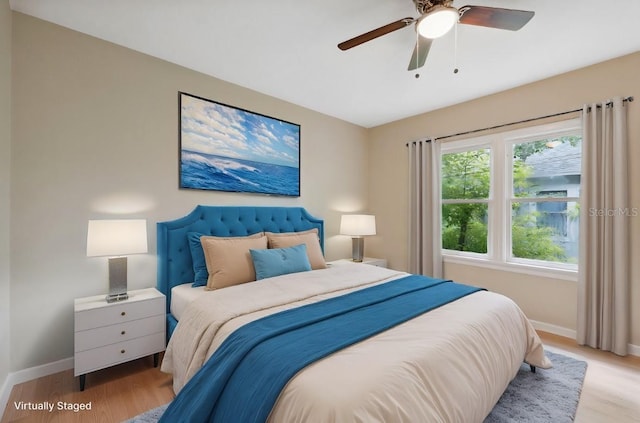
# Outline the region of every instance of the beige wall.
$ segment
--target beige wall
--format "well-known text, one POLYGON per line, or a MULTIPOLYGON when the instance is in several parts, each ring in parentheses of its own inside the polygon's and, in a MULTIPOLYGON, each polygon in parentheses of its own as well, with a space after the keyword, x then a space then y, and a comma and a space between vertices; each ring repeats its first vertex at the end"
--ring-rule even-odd
POLYGON ((10 208, 9 204, 10 196, 11 140, 11 41, 12 19, 8 0, 0 0, 0 7, 0 395, 9 370, 10 345, 9 341, 10 335, 10 316, 9 307, 10 285, 10 208))
MULTIPOLYGON (((408 180, 406 142, 432 136, 441 136, 579 108, 583 103, 594 102, 615 96, 640 95, 640 79, 637 74, 640 67, 640 52, 630 55, 496 94, 374 128, 370 132, 370 210, 376 214, 379 235, 366 243, 373 256, 386 257, 393 268, 407 269, 407 186, 408 180)), ((576 326, 576 282, 522 275, 459 264, 448 263, 444 268, 447 277, 481 285, 510 296, 518 302, 530 318, 574 330, 576 326)), ((631 181, 640 180, 640 167, 632 165, 640 155, 640 100, 629 104, 629 135, 630 139, 631 181)), ((640 346, 640 261, 632 260, 630 300, 632 304, 632 343, 640 346)), ((640 257, 640 217, 631 218, 631 258, 640 257)), ((640 207, 640 189, 632 182, 631 207, 640 207)))
POLYGON ((326 254, 328 259, 347 256, 350 251, 350 239, 338 235, 340 212, 357 210, 367 206, 367 162, 366 129, 180 67, 22 14, 14 13, 13 25, 14 81, 14 119, 11 212, 12 237, 11 288, 11 370, 18 370, 69 357, 73 355, 73 298, 107 292, 107 263, 105 259, 85 257, 87 219, 106 218, 119 211, 125 216, 148 218, 149 254, 129 257, 129 288, 137 288, 156 285, 155 222, 180 217, 200 204, 305 206, 312 214, 326 219, 326 254), (178 190, 178 91, 183 91, 301 124, 301 198, 182 190, 178 190))

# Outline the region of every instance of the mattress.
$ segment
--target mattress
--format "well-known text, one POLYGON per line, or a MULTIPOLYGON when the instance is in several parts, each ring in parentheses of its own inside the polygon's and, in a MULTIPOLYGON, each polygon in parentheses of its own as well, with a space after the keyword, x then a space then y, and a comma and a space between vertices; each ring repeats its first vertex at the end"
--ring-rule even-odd
POLYGON ((188 283, 174 286, 171 291, 171 301, 170 310, 172 315, 179 321, 184 312, 190 303, 203 295, 205 288, 204 286, 196 287, 192 287, 192 283, 188 283))

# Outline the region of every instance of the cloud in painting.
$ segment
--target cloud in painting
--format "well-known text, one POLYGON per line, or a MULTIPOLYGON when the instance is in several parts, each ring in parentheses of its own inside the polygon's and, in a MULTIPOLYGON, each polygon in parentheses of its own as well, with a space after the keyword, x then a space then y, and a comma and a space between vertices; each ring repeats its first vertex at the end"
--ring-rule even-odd
POLYGON ((181 149, 211 155, 233 158, 240 158, 265 163, 294 167, 299 168, 299 142, 300 130, 299 126, 272 118, 183 94, 181 94, 181 149))

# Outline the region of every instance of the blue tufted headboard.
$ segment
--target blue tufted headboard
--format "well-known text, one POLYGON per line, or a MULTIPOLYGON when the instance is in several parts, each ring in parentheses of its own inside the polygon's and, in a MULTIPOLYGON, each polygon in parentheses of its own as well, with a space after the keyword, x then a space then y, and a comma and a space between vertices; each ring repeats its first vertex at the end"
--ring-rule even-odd
MULTIPOLYGON (((216 236, 244 236, 264 231, 273 232, 289 232, 300 231, 317 228, 320 240, 320 245, 324 250, 324 221, 311 216, 303 207, 262 207, 240 206, 208 206, 198 205, 192 212, 185 216, 175 220, 157 223, 157 240, 158 272, 157 287, 166 297, 166 310, 170 318, 171 290, 174 286, 193 281, 194 277, 192 262, 187 236, 187 232, 196 232, 216 236)), ((169 321, 168 329, 170 334, 176 323, 169 321)))

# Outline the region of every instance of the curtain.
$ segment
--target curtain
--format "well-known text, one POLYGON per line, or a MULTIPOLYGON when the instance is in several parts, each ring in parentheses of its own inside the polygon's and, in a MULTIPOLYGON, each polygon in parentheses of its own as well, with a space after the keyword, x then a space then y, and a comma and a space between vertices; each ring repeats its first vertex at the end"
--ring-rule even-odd
POLYGON ((634 213, 629 207, 628 194, 626 106, 622 98, 616 98, 612 101, 584 106, 582 114, 583 124, 583 139, 581 197, 577 340, 580 345, 587 345, 620 355, 626 355, 629 341, 630 309, 629 217, 634 213))
POLYGON ((408 144, 408 151, 410 178, 409 183, 409 237, 409 273, 426 275, 438 278, 442 277, 441 233, 440 182, 440 151, 439 144, 434 141, 416 141, 408 144))

